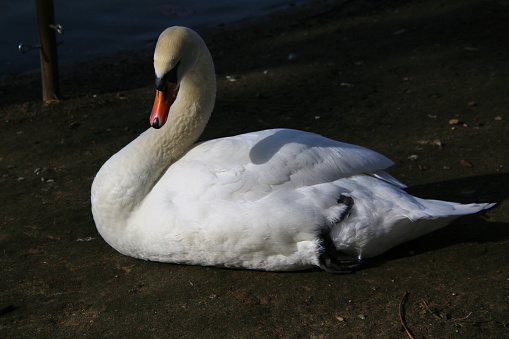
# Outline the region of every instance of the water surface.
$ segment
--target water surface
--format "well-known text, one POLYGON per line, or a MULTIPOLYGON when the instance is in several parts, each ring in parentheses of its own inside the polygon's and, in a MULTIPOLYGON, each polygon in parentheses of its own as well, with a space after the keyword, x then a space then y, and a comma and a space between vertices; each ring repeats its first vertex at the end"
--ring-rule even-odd
MULTIPOLYGON (((58 48, 59 64, 85 60, 97 56, 111 54, 118 51, 145 47, 154 41, 162 30, 171 25, 184 25, 195 29, 202 28, 267 14, 272 11, 290 6, 293 1, 285 0, 217 0, 213 1, 193 0, 174 0, 170 1, 158 0, 138 1, 134 0, 90 1, 74 1, 54 0, 55 14, 55 21, 64 27, 64 35, 57 35, 57 41, 64 41, 58 48)), ((24 54, 18 53, 18 45, 23 42, 34 46, 38 43, 37 22, 35 0, 0 1, 0 20, 3 26, 0 35, 0 75, 39 71, 39 54, 36 49, 24 54)))

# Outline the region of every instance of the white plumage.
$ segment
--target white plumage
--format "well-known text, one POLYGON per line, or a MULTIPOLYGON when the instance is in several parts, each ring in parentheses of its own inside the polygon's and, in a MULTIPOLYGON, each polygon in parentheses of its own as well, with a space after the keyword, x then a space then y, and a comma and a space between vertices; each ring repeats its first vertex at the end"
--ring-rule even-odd
MULTIPOLYGON (((97 228, 105 240, 121 253, 143 259, 176 263, 270 270, 298 270, 318 266, 333 272, 347 271, 354 266, 340 252, 359 258, 376 256, 401 243, 443 227, 456 217, 489 208, 492 204, 462 204, 416 198, 404 192, 405 186, 383 171, 393 164, 391 160, 373 151, 357 146, 338 142, 315 134, 294 130, 278 129, 255 132, 193 145, 205 126, 212 110, 215 97, 215 75, 211 57, 204 43, 196 33, 186 28, 171 27, 160 35, 154 56, 154 67, 160 83, 175 74, 178 94, 169 112, 168 121, 160 130, 149 129, 106 162, 97 175, 92 186, 92 209, 97 228)), ((156 126, 162 120, 151 119, 156 126)))

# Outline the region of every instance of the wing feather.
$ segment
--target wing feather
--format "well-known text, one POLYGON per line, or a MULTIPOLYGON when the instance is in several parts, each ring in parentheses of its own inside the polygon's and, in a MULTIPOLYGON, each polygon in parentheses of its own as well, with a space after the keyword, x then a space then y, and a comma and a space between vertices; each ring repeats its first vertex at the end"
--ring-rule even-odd
POLYGON ((296 188, 331 182, 358 174, 367 173, 401 187, 405 186, 382 170, 394 165, 392 161, 377 152, 358 146, 332 140, 316 134, 290 129, 272 129, 213 140, 198 144, 177 162, 170 167, 167 173, 173 174, 163 176, 160 183, 169 180, 173 182, 163 184, 168 188, 173 187, 177 190, 202 197, 231 199, 236 197, 249 200, 262 198, 275 189, 296 188))

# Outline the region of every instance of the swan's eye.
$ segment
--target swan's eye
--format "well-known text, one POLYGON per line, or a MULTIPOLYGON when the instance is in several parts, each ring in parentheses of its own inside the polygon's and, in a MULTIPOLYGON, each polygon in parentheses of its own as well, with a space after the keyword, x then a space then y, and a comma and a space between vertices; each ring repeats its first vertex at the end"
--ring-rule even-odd
POLYGON ((179 82, 178 79, 178 71, 180 64, 180 60, 171 70, 164 75, 164 78, 166 82, 170 82, 176 84, 179 82))
POLYGON ((179 80, 178 79, 178 69, 180 65, 180 60, 171 70, 164 74, 164 76, 160 78, 156 76, 155 84, 157 90, 163 91, 167 83, 171 83, 178 87, 179 80))

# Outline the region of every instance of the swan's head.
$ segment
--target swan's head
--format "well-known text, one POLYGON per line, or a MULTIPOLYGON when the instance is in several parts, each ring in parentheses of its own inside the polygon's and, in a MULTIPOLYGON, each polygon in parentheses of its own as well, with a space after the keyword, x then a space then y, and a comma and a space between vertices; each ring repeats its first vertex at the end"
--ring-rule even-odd
POLYGON ((151 126, 155 128, 159 128, 163 126, 167 119, 170 108, 177 94, 180 83, 185 74, 191 69, 198 59, 197 51, 200 51, 197 45, 204 42, 194 31, 184 27, 173 26, 162 32, 158 39, 154 54, 154 67, 156 79, 156 97, 150 119, 151 126))

